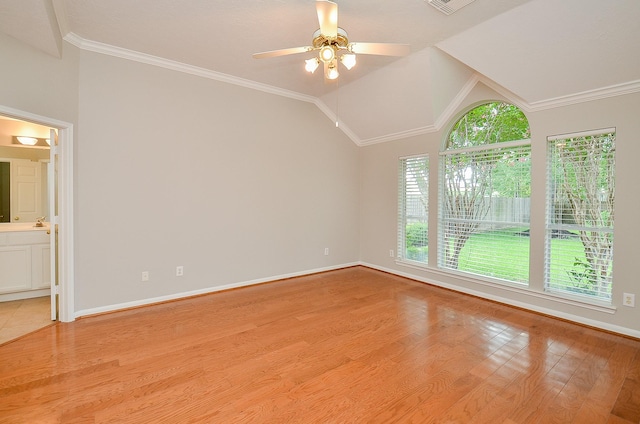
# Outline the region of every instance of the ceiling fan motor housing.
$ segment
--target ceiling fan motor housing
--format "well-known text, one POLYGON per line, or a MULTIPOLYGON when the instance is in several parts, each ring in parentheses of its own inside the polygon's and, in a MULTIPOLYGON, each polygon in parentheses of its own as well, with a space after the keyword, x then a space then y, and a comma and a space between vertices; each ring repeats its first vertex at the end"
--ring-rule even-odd
POLYGON ((314 49, 319 49, 324 46, 329 45, 334 46, 335 49, 346 49, 349 43, 347 33, 344 29, 338 27, 337 32, 337 36, 330 38, 322 34, 320 29, 316 30, 313 35, 312 45, 314 49))

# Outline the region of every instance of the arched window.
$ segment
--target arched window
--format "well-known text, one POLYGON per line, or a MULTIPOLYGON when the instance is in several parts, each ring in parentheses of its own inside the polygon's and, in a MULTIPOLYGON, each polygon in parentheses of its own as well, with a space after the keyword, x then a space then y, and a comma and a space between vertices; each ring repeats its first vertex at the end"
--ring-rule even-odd
POLYGON ((528 283, 529 273, 529 232, 531 179, 530 132, 528 121, 522 111, 514 105, 502 102, 493 102, 474 107, 458 120, 448 135, 445 145, 440 154, 440 165, 438 265, 444 269, 516 283, 528 283))

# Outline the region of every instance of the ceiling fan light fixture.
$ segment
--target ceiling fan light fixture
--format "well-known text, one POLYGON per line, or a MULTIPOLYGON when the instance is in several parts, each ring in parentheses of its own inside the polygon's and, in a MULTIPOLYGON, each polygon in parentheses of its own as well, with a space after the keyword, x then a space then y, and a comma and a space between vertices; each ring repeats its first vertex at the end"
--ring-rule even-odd
MULTIPOLYGON (((311 45, 302 47, 296 47, 256 53, 252 57, 259 59, 311 52, 317 53, 316 58, 305 60, 305 70, 313 74, 319 65, 323 64, 323 74, 327 80, 334 80, 339 77, 338 60, 349 71, 356 65, 356 55, 365 54, 370 55, 405 56, 411 53, 409 44, 357 42, 350 42, 346 31, 338 25, 338 6, 334 1, 326 0, 315 0, 319 27, 313 34, 311 45)), ((471 2, 475 0, 426 0, 424 1, 457 2, 471 2)))
POLYGON ((331 63, 335 58, 335 51, 332 45, 325 45, 320 49, 319 53, 319 57, 322 62, 327 63, 331 63))
POLYGON ((347 70, 351 70, 356 64, 356 55, 352 53, 347 53, 342 55, 340 59, 342 63, 347 69, 347 70))
POLYGON ((305 70, 313 74, 316 69, 317 69, 319 65, 319 61, 317 57, 316 57, 306 60, 305 61, 305 70))
POLYGON ((326 73, 326 78, 330 80, 334 80, 338 78, 339 77, 339 73, 336 64, 336 62, 334 62, 328 66, 326 73))

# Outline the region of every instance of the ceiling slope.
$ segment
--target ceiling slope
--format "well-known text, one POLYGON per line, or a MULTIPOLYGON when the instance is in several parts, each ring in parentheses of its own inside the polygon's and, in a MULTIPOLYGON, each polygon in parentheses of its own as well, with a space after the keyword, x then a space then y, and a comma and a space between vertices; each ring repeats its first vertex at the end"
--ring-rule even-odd
POLYGON ((62 38, 55 15, 53 5, 51 0, 22 0, 18 1, 4 0, 0 0, 0 30, 6 34, 50 55, 60 58, 62 53, 62 38))
POLYGON ((438 43, 439 48, 520 97, 532 108, 539 104, 565 99, 616 87, 637 86, 640 81, 640 55, 637 51, 640 40, 640 2, 636 0, 618 0, 611 2, 576 0, 538 0, 529 2, 506 13, 499 15, 438 43))
POLYGON ((528 111, 631 92, 640 91, 640 55, 636 54, 640 38, 640 1, 561 0, 476 0, 448 16, 421 0, 339 0, 339 23, 354 41, 411 44, 411 55, 401 58, 359 55, 356 67, 349 71, 342 68, 337 82, 327 83, 321 75, 308 73, 303 70, 305 54, 255 61, 251 53, 307 45, 318 24, 313 0, 243 1, 217 0, 0 0, 0 31, 59 58, 63 39, 81 48, 156 65, 315 103, 332 120, 359 146, 437 130, 445 125, 466 92, 480 80, 528 111))

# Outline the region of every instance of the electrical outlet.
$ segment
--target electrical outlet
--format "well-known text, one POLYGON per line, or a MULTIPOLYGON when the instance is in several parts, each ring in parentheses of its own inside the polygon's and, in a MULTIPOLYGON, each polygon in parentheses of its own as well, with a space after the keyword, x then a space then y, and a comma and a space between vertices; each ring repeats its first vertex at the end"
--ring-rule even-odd
POLYGON ((389 256, 393 258, 394 256, 394 250, 389 250, 389 256))
POLYGON ((635 294, 625 293, 623 293, 623 305, 626 306, 631 307, 635 307, 635 294))
POLYGON ((184 267, 182 266, 177 266, 176 269, 176 276, 183 276, 184 274, 184 267))
POLYGON ((149 272, 147 271, 143 271, 141 275, 141 281, 144 282, 149 281, 149 272))
POLYGON ((324 249, 324 255, 329 255, 329 249, 328 247, 324 249))

